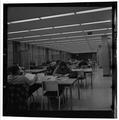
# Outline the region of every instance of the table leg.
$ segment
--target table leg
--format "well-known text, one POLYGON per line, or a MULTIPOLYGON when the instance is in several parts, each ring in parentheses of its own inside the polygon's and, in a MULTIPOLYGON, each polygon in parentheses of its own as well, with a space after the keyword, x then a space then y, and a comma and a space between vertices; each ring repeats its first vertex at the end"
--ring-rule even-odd
POLYGON ((80 100, 80 88, 79 79, 78 82, 78 97, 80 100))
POLYGON ((91 74, 91 88, 93 88, 92 76, 92 71, 91 74))
POLYGON ((72 109, 72 85, 70 88, 70 101, 71 111, 72 109))

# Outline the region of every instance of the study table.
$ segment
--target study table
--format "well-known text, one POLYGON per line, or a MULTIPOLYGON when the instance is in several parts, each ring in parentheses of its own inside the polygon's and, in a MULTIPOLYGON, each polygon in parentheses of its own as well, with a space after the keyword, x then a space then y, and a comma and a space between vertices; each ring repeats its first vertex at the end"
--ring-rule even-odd
POLYGON ((29 69, 25 70, 26 73, 30 73, 35 74, 44 72, 48 69, 44 68, 42 69, 29 69))
POLYGON ((72 71, 80 72, 84 72, 85 77, 88 72, 91 76, 91 88, 93 88, 93 83, 92 78, 93 72, 92 68, 83 68, 77 69, 79 68, 73 68, 72 71))
MULTIPOLYGON (((57 77, 59 78, 55 77, 54 78, 53 80, 51 75, 51 79, 48 79, 52 81, 57 81, 58 85, 66 87, 68 87, 70 91, 70 106, 72 111, 72 88, 75 83, 76 83, 77 79, 75 78, 71 79, 73 78, 63 77, 57 77)), ((38 84, 42 86, 42 82, 46 80, 42 80, 38 78, 37 79, 37 80, 35 84, 38 84)), ((78 96, 80 99, 80 89, 78 84, 78 96)))

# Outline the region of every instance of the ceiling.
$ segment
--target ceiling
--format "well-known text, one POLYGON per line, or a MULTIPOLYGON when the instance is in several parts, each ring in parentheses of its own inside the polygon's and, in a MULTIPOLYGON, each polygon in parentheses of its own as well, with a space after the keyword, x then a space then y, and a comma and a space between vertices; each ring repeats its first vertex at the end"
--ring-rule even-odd
POLYGON ((107 35, 110 40, 111 40, 112 32, 112 11, 111 7, 58 7, 39 7, 35 6, 37 7, 9 7, 8 10, 8 40, 11 41, 17 41, 34 45, 38 46, 42 46, 54 49, 65 51, 72 53, 81 53, 96 52, 98 45, 102 44, 104 42, 100 39, 102 35, 107 35), (54 16, 54 15, 58 15, 59 16, 54 16))

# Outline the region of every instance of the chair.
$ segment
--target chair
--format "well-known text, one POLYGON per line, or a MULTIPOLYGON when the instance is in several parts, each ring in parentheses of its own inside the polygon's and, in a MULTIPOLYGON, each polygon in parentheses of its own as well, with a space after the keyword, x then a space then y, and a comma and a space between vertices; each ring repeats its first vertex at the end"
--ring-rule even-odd
MULTIPOLYGON (((86 78, 86 76, 83 71, 79 71, 81 72, 78 72, 78 77, 77 77, 79 82, 79 79, 81 81, 81 85, 82 85, 82 81, 87 79, 86 78)), ((88 81, 85 81, 85 87, 87 83, 87 82, 88 81)))
MULTIPOLYGON (((48 98, 52 98, 53 97, 58 98, 58 110, 60 110, 61 98, 63 95, 63 91, 58 89, 60 88, 59 87, 57 81, 53 81, 47 80, 49 81, 43 81, 42 86, 43 91, 42 100, 42 106, 44 103, 44 96, 46 96, 48 98)), ((48 102, 49 104, 49 101, 48 102)))

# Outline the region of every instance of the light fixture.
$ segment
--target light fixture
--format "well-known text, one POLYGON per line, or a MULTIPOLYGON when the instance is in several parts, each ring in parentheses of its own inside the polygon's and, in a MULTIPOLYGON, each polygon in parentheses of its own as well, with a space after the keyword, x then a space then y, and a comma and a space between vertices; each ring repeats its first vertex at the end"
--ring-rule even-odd
MULTIPOLYGON (((27 30, 19 31, 8 32, 8 34, 12 34, 24 32, 29 32, 38 31, 52 29, 54 28, 57 29, 61 28, 74 27, 82 25, 98 24, 101 23, 111 22, 111 20, 106 20, 104 21, 90 22, 88 23, 76 24, 65 25, 61 26, 49 27, 36 29, 27 30)), ((111 28, 110 27, 110 29, 111 29, 111 28)))
POLYGON ((60 28, 71 27, 80 26, 80 24, 72 24, 68 25, 58 26, 53 27, 56 28, 60 28))
MULTIPOLYGON (((68 13, 55 15, 48 16, 37 18, 27 19, 23 20, 13 21, 7 23, 8 25, 11 24, 21 23, 25 22, 29 22, 34 21, 47 19, 61 17, 75 15, 75 14, 73 11, 72 13, 68 13)), ((81 11, 75 13, 77 14, 82 14, 89 13, 103 11, 110 10, 113 8, 111 7, 107 7, 105 8, 101 8, 89 10, 81 11)))
POLYGON ((88 25, 97 24, 104 23, 111 22, 111 20, 107 20, 103 21, 99 21, 86 23, 82 23, 81 25, 88 25))
POLYGON ((84 32, 97 31, 108 30, 110 28, 104 28, 100 29, 94 29, 88 30, 84 30, 84 32))
POLYGON ((53 29, 53 27, 46 27, 46 28, 34 29, 28 30, 31 31, 37 31, 44 30, 53 29))
POLYGON ((28 22, 40 20, 40 18, 32 18, 34 19, 30 19, 20 20, 16 21, 8 22, 8 24, 14 24, 19 23, 28 22))
POLYGON ((27 36, 22 38, 29 38, 40 37, 42 35, 35 35, 33 36, 27 36))
POLYGON ((61 17, 68 16, 75 15, 75 13, 64 13, 66 14, 61 14, 49 16, 39 18, 41 19, 41 20, 53 18, 61 17))
POLYGON ((83 31, 74 31, 70 32, 65 32, 60 34, 68 34, 77 33, 81 33, 83 31))
POLYGON ((109 35, 113 33, 101 33, 103 34, 98 34, 86 35, 84 36, 96 36, 105 35, 109 35))
POLYGON ((19 39, 23 39, 23 37, 18 37, 16 38, 10 38, 7 40, 14 40, 19 39))
POLYGON ((35 40, 27 40, 23 41, 25 40, 21 41, 19 42, 37 42, 42 41, 49 40, 51 39, 37 39, 35 40))
POLYGON ((78 14, 83 14, 87 13, 98 12, 102 11, 111 10, 113 8, 111 7, 107 7, 105 8, 101 8, 89 10, 81 11, 75 13, 78 14))
POLYGON ((40 36, 49 36, 60 35, 62 33, 55 33, 53 34, 45 34, 40 36))
POLYGON ((21 30, 23 31, 18 31, 12 32, 8 32, 8 34, 13 34, 18 33, 29 32, 29 30, 21 30))

